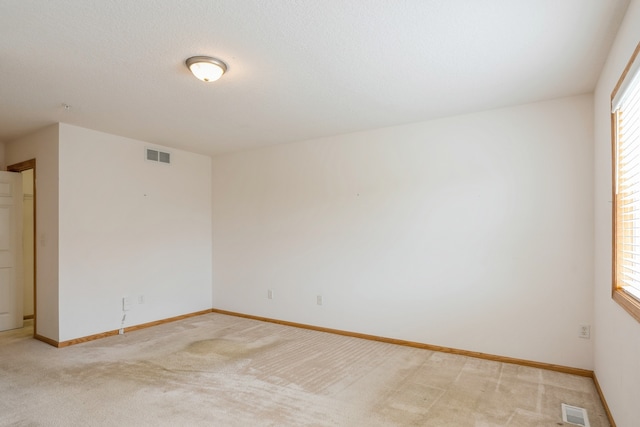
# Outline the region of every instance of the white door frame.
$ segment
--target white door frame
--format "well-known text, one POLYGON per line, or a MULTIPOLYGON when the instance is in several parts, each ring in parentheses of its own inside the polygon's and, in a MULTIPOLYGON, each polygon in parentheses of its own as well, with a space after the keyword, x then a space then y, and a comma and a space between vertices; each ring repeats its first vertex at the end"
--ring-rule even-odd
POLYGON ((33 333, 34 337, 37 336, 37 247, 36 243, 37 219, 36 211, 37 207, 36 186, 36 159, 31 159, 25 161, 7 166, 7 171, 16 172, 21 172, 32 169, 33 171, 33 208, 34 230, 33 234, 34 238, 33 251, 34 268, 33 281, 34 290, 33 294, 34 302, 33 333))

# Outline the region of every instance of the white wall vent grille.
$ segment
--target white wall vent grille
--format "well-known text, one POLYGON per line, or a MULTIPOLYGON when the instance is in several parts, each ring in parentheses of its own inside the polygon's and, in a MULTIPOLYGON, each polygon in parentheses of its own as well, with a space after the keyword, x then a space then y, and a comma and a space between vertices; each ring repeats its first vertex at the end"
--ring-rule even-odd
POLYGON ((164 152, 159 152, 159 162, 164 163, 170 164, 170 153, 164 152))
POLYGON ((586 409, 569 405, 562 403, 562 413, 563 421, 572 424, 585 427, 590 427, 590 426, 586 409))
POLYGON ((168 164, 172 163, 171 162, 171 155, 170 153, 157 150, 148 148, 146 148, 146 160, 156 162, 168 164))

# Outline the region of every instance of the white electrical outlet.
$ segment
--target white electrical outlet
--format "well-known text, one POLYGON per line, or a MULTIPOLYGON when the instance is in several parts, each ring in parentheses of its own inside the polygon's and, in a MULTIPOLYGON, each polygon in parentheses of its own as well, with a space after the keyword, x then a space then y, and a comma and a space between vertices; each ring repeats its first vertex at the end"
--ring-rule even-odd
POLYGON ((579 328, 579 332, 578 337, 580 338, 589 339, 590 337, 590 325, 580 325, 579 328))
POLYGON ((267 298, 269 299, 273 299, 273 290, 269 289, 267 292, 267 298))
POLYGON ((317 305, 323 305, 323 299, 322 295, 317 295, 317 301, 316 299, 317 305))
POLYGON ((139 295, 138 298, 138 304, 144 304, 145 300, 145 299, 144 295, 139 295))
POLYGON ((122 300, 122 309, 123 311, 127 311, 131 309, 132 302, 130 297, 123 297, 122 300))

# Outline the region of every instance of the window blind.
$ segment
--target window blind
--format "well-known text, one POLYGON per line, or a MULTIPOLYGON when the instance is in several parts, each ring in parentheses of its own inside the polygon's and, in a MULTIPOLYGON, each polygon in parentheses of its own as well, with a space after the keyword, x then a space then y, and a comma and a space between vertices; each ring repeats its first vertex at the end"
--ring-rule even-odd
POLYGON ((616 143, 616 207, 615 211, 616 273, 616 286, 640 301, 640 73, 630 72, 624 82, 614 100, 613 107, 616 143))

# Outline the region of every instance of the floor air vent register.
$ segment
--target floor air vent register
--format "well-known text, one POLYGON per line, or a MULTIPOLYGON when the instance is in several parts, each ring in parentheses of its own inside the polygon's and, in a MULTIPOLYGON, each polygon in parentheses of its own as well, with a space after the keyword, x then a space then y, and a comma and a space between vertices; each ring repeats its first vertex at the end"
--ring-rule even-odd
POLYGON ((591 427, 588 420, 587 411, 583 408, 577 407, 569 405, 562 403, 562 415, 563 421, 571 424, 586 427, 591 427))

